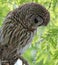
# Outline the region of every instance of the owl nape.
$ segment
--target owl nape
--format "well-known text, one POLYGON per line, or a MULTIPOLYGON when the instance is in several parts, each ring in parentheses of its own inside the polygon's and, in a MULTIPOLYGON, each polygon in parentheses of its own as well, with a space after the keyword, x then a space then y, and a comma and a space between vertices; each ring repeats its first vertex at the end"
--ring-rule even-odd
POLYGON ((7 16, 6 16, 0 31, 0 58, 1 62, 0 60, 0 65, 14 65, 17 60, 17 59, 21 59, 23 63, 23 65, 26 64, 24 65, 29 65, 27 61, 23 58, 22 59, 22 55, 27 48, 29 47, 36 32, 35 32, 39 26, 47 26, 47 24, 48 24, 50 19, 50 15, 47 9, 41 5, 36 3, 27 3, 29 4, 25 4, 21 6, 20 6, 7 14, 7 16))

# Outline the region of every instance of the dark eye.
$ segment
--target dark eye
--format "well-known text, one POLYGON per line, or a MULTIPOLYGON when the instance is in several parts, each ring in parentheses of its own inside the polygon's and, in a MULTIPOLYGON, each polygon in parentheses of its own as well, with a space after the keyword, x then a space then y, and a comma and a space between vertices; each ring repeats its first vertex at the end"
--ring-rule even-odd
POLYGON ((34 23, 38 23, 38 21, 35 17, 34 22, 34 23))

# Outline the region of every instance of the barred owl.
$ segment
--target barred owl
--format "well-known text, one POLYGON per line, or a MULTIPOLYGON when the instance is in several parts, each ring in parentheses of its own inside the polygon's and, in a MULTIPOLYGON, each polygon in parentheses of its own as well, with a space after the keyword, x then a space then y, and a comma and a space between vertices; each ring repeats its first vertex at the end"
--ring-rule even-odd
POLYGON ((9 13, 8 14, 5 19, 3 23, 2 27, 0 31, 1 31, 0 34, 0 59, 3 60, 10 59, 14 59, 14 57, 18 55, 19 56, 21 56, 23 53, 29 46, 30 45, 33 38, 35 34, 38 27, 41 26, 46 26, 48 23, 50 19, 50 15, 46 8, 39 4, 35 3, 27 3, 29 4, 25 4, 17 8, 9 13))

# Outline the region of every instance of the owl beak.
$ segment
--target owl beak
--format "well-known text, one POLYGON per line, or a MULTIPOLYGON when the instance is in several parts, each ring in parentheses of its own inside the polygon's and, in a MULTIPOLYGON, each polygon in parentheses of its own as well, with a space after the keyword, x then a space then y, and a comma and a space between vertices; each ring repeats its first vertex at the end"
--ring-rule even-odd
POLYGON ((42 26, 42 24, 41 24, 37 26, 42 26))
POLYGON ((42 23, 37 26, 43 26, 43 23, 42 23))

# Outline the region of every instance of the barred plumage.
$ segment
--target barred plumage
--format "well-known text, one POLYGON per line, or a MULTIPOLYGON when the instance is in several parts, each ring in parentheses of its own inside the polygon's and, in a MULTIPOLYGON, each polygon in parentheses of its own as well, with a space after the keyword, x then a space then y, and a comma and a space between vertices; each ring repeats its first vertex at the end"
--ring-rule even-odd
POLYGON ((49 21, 50 17, 49 12, 42 6, 38 4, 34 3, 30 3, 28 4, 22 5, 22 6, 14 10, 9 13, 7 14, 9 15, 7 15, 2 27, 1 35, 0 36, 1 36, 0 45, 0 55, 1 53, 0 57, 3 61, 3 58, 5 60, 6 59, 10 59, 14 57, 12 56, 15 56, 17 54, 21 55, 30 44, 34 35, 36 31, 38 26, 47 25, 49 21), (1 51, 2 49, 2 53, 1 51))

